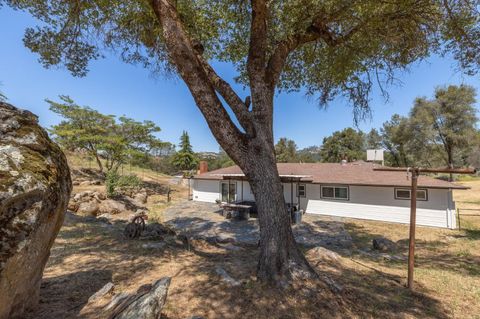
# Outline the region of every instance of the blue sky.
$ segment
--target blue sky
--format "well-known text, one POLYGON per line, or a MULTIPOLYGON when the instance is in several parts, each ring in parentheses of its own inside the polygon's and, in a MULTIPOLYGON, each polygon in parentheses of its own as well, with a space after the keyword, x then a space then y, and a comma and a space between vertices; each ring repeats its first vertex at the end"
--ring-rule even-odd
MULTIPOLYGON (((157 135, 164 140, 177 143, 183 130, 188 130, 195 151, 218 151, 218 146, 207 125, 183 82, 179 79, 165 78, 161 76, 153 77, 150 72, 139 66, 128 65, 120 61, 116 56, 107 54, 105 59, 94 61, 89 66, 90 71, 86 78, 75 78, 62 68, 44 69, 38 61, 38 57, 23 46, 22 38, 25 28, 36 25, 36 21, 27 14, 4 7, 0 11, 0 32, 2 44, 0 48, 0 89, 8 98, 10 103, 22 108, 27 109, 38 115, 43 126, 47 127, 58 122, 60 118, 48 110, 45 98, 56 99, 60 94, 70 95, 79 105, 88 105, 104 113, 127 116, 139 120, 149 119, 157 123, 163 130, 157 135)), ((302 93, 278 94, 275 101, 274 130, 275 138, 286 137, 294 140, 300 148, 315 145, 320 145, 324 137, 335 131, 353 125, 353 116, 347 101, 339 100, 332 102, 326 110, 320 109, 314 100, 309 100, 302 93)), ((432 96, 435 86, 453 84, 469 84, 480 90, 480 76, 468 77, 454 71, 456 63, 451 59, 433 57, 426 61, 412 66, 410 72, 397 74, 397 78, 402 82, 401 86, 389 87, 390 99, 387 104, 376 89, 372 95, 373 119, 360 123, 359 127, 365 131, 379 127, 395 113, 406 115, 411 107, 415 96, 432 96)), ((236 74, 234 69, 228 64, 217 63, 213 65, 221 75, 231 83, 236 74)), ((241 86, 234 85, 236 89, 241 90, 241 86)))

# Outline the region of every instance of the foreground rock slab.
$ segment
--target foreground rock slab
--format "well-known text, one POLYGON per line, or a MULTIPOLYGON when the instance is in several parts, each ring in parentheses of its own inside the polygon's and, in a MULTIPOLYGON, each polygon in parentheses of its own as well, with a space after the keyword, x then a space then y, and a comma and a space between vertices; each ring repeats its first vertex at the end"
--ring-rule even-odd
POLYGON ((152 284, 144 285, 139 288, 136 293, 132 294, 121 292, 115 294, 106 300, 106 303, 102 302, 102 298, 111 293, 115 286, 110 282, 92 296, 90 297, 88 306, 93 307, 98 318, 133 319, 157 319, 161 317, 161 312, 166 301, 171 280, 171 277, 163 277, 152 284), (103 303, 100 307, 97 306, 103 303))
POLYGON ((18 109, 9 104, 0 102, 0 319, 22 317, 26 311, 36 306, 38 302, 40 285, 44 268, 49 256, 51 247, 63 221, 71 190, 70 174, 66 159, 59 147, 52 142, 45 131, 39 126, 37 117, 32 113, 18 109))

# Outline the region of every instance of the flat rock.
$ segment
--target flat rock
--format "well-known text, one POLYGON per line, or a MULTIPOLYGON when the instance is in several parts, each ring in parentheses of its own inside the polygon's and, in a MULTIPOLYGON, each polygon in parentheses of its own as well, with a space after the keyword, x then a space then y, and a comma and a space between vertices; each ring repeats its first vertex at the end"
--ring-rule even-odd
POLYGON ((113 291, 115 287, 113 283, 109 282, 93 295, 88 299, 88 301, 89 303, 94 302, 98 299, 101 298, 107 294, 112 292, 113 291))
POLYGON ((319 259, 325 261, 338 261, 341 257, 339 254, 326 248, 319 246, 321 247, 316 247, 307 251, 306 255, 310 257, 315 259, 319 259))
POLYGON ((241 283, 233 278, 222 268, 218 266, 215 268, 215 272, 221 277, 222 281, 229 285, 230 286, 234 287, 242 285, 241 284, 241 283))
POLYGON ((142 248, 149 249, 160 249, 164 247, 165 247, 166 244, 163 242, 149 242, 151 243, 146 243, 142 244, 142 248))

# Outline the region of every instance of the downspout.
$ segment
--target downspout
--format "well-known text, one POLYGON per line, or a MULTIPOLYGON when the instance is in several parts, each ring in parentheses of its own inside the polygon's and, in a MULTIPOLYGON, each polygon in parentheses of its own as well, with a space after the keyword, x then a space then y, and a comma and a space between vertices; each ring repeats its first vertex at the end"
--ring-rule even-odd
MULTIPOLYGON (((299 191, 298 193, 299 184, 297 181, 297 196, 298 210, 301 210, 300 200, 299 191)), ((306 183, 305 185, 305 196, 306 194, 306 183)))
POLYGON ((448 225, 448 218, 447 221, 447 226, 451 229, 456 229, 457 227, 455 211, 455 204, 453 200, 453 192, 451 188, 449 189, 448 190, 447 196, 448 198, 448 212, 450 223, 450 225, 448 225))
POLYGON ((229 178, 228 180, 228 192, 227 199, 227 203, 230 203, 231 201, 230 197, 231 191, 231 185, 230 187, 231 182, 229 178))
POLYGON ((291 199, 290 206, 293 207, 293 182, 291 179, 291 186, 290 184, 291 188, 291 199))

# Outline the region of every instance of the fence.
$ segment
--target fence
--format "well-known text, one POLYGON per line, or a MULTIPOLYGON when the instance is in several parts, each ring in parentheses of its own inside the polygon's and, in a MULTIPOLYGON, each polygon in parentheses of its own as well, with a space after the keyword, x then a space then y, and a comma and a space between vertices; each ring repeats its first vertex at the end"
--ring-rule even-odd
POLYGON ((459 231, 461 228, 461 216, 478 217, 480 218, 480 209, 458 208, 457 207, 457 213, 458 227, 459 231), (461 211, 467 211, 467 213, 461 213, 461 211), (478 212, 477 214, 473 212, 478 212))

